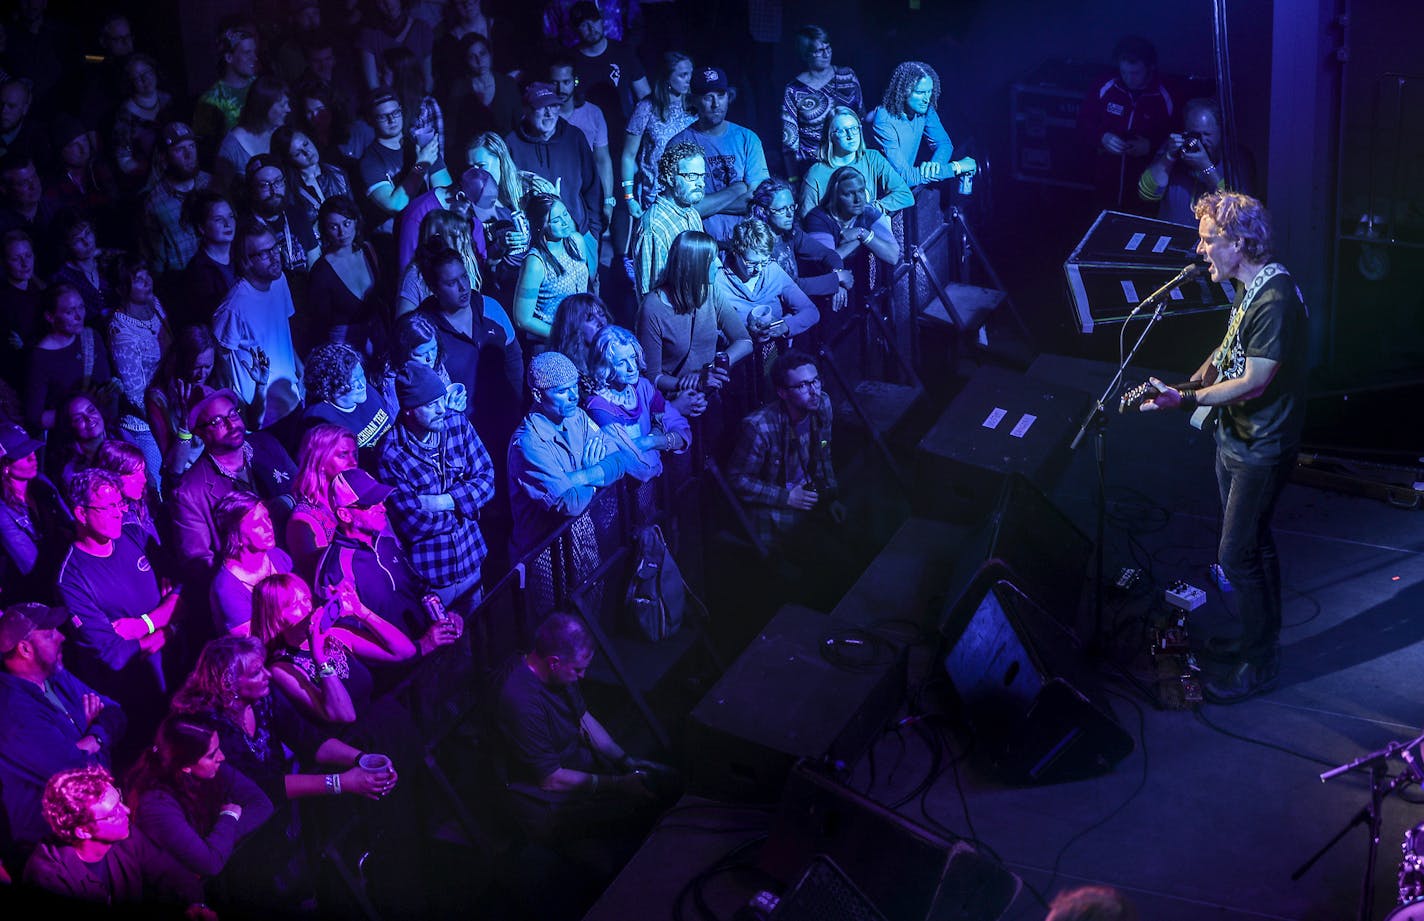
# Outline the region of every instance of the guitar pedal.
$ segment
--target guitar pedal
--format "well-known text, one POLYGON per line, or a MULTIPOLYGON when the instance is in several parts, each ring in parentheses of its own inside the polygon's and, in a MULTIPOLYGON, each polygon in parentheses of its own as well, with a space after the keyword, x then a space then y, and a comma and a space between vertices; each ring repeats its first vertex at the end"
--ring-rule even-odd
POLYGON ((1189 612, 1199 608, 1206 603, 1206 596, 1203 590, 1179 580, 1166 587, 1164 598, 1168 604, 1181 610, 1189 612))

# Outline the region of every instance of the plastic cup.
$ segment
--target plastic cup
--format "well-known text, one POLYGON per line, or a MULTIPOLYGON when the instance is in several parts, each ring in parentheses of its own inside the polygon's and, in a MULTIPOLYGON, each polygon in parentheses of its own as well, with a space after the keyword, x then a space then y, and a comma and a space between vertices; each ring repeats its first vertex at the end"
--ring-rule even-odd
POLYGON ((391 765, 391 761, 389 757, 383 754, 375 753, 365 753, 360 756, 357 763, 362 770, 372 774, 389 772, 391 765))

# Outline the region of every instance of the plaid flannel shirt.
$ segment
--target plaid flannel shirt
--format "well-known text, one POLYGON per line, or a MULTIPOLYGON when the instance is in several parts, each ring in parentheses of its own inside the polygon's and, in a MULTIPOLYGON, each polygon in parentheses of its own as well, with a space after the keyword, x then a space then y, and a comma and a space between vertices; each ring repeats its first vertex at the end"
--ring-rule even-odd
POLYGON ((644 213, 636 226, 631 255, 634 267, 634 284, 637 297, 641 301, 650 291, 661 283, 672 243, 679 234, 688 230, 704 231, 702 218, 695 208, 678 206, 670 194, 658 198, 644 213))
POLYGON ((449 586, 478 573, 487 554, 487 545, 478 523, 479 510, 495 496, 495 477, 491 458, 473 427, 461 414, 448 414, 437 445, 432 449, 423 447, 411 432, 402 425, 395 426, 384 439, 378 469, 378 478, 395 489, 388 498, 391 526, 406 549, 413 569, 434 586, 449 586), (452 511, 431 511, 421 508, 419 496, 450 493, 456 507, 452 511))
POLYGON ((828 395, 822 394, 820 404, 810 416, 809 434, 804 440, 800 438, 782 403, 778 401, 750 414, 742 420, 738 443, 729 466, 730 483, 738 498, 746 505, 759 539, 768 544, 775 544, 778 538, 801 523, 810 513, 790 507, 789 460, 794 456, 799 458, 803 472, 815 485, 823 501, 833 497, 837 489, 831 454, 832 406, 828 395))

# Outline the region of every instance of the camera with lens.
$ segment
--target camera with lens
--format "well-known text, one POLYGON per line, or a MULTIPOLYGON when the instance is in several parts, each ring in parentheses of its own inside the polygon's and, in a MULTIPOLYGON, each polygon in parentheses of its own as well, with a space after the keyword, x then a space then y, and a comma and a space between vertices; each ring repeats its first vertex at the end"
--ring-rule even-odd
POLYGON ((1177 152, 1178 156, 1182 157, 1200 150, 1202 146, 1202 134, 1195 132, 1185 132, 1183 136, 1184 139, 1177 152))

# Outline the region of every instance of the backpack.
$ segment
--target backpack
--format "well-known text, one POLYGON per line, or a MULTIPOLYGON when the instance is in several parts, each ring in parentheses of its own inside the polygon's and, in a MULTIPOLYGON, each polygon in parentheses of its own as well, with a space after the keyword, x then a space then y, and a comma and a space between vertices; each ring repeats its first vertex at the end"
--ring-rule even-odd
POLYGON ((625 598, 625 609, 632 631, 650 641, 656 642, 675 636, 681 629, 686 601, 686 589, 682 576, 658 525, 639 527, 634 534, 634 551, 636 555, 625 598))

